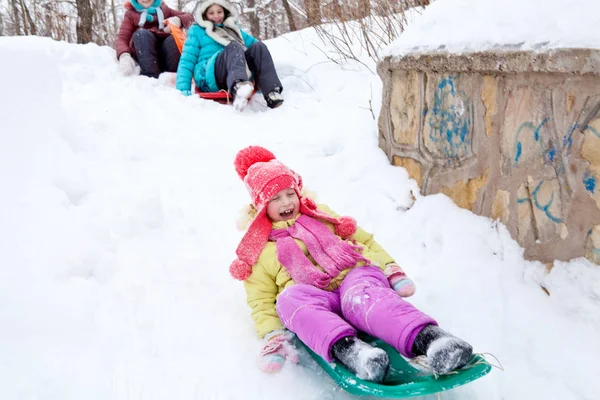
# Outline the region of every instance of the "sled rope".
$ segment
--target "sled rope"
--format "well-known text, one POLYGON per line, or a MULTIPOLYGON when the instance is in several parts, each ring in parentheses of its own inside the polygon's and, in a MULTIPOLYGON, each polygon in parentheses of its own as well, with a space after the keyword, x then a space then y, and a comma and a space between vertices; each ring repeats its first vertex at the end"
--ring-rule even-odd
POLYGON ((227 101, 227 105, 230 105, 230 97, 232 96, 230 96, 228 91, 224 89, 220 89, 218 93, 223 92, 227 95, 226 97, 227 101))
POLYGON ((504 369, 500 361, 496 356, 491 353, 474 353, 477 355, 481 356, 483 360, 477 360, 479 361, 473 363, 469 363, 464 367, 461 369, 469 369, 477 365, 482 364, 486 364, 499 369, 504 372, 504 369), (494 364, 487 360, 486 355, 490 356, 491 357, 496 361, 498 365, 494 364))

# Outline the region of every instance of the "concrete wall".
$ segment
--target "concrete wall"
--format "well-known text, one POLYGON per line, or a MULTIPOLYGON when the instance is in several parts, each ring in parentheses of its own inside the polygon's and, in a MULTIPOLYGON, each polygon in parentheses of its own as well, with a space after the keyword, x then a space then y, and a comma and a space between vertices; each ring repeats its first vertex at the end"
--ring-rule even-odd
POLYGON ((600 51, 581 49, 577 50, 556 50, 540 54, 529 52, 488 52, 463 55, 429 54, 384 59, 377 67, 384 84, 383 104, 379 120, 379 144, 394 165, 403 166, 418 183, 423 194, 444 192, 459 205, 481 215, 500 220, 523 247, 527 258, 548 262, 582 256, 600 264, 600 103, 600 51))

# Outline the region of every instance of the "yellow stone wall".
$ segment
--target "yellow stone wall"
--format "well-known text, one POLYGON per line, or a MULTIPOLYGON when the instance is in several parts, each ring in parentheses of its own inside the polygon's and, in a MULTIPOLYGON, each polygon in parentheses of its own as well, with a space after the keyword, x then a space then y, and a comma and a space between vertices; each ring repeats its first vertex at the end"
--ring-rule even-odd
MULTIPOLYGON (((419 58, 410 62, 424 69, 394 69, 394 62, 377 67, 384 84, 383 105, 379 120, 380 144, 394 165, 405 168, 411 178, 417 182, 423 194, 445 193, 459 206, 500 221, 524 248, 526 257, 549 263, 556 259, 567 260, 581 255, 600 264, 600 113, 595 106, 600 104, 600 75, 587 74, 575 75, 566 71, 545 72, 551 68, 546 63, 539 71, 527 64, 518 72, 485 70, 479 73, 471 67, 456 71, 430 66, 431 58, 419 58)), ((556 65, 570 65, 563 61, 556 65)))

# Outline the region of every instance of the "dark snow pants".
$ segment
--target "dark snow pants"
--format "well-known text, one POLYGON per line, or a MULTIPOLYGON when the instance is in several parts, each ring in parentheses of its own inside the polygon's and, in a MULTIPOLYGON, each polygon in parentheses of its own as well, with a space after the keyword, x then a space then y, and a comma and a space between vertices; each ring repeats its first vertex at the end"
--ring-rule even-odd
POLYGON ((277 75, 271 55, 265 44, 261 42, 256 42, 244 51, 244 47, 239 42, 231 42, 217 57, 215 65, 215 78, 219 89, 225 89, 232 93, 233 86, 236 82, 249 80, 248 70, 253 76, 256 84, 265 97, 273 90, 282 91, 283 87, 277 75))
POLYGON ((180 56, 179 50, 172 35, 163 38, 155 36, 151 31, 144 29, 138 29, 133 35, 132 39, 135 50, 136 59, 140 67, 141 75, 157 78, 161 72, 177 72, 180 56))

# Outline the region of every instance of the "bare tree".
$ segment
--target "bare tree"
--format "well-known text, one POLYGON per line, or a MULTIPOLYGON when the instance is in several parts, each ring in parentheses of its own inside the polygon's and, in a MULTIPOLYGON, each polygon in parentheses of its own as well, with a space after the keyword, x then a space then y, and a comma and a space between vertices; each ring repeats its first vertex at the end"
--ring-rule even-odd
POLYGON ((117 32, 118 28, 117 21, 117 16, 115 4, 114 0, 110 0, 110 8, 112 20, 112 27, 111 36, 114 36, 117 32))
POLYGON ((21 35, 22 33, 20 20, 20 16, 17 4, 17 0, 10 0, 11 2, 11 8, 12 14, 11 16, 14 33, 14 35, 21 35))
POLYGON ((377 61, 381 54, 382 49, 400 35, 406 23, 404 12, 410 8, 423 7, 429 4, 429 0, 348 0, 344 3, 338 3, 334 0, 324 9, 325 19, 329 24, 315 26, 316 31, 324 43, 329 43, 335 50, 330 58, 347 59, 352 59, 360 62, 360 49, 364 50, 370 58, 377 61))
POLYGON ((77 15, 76 31, 77 35, 77 43, 83 44, 88 43, 92 41, 92 34, 93 12, 91 5, 90 0, 75 0, 76 3, 77 15))
POLYGON ((309 26, 321 25, 322 20, 321 13, 320 0, 304 0, 307 17, 307 21, 309 26))
POLYGON ((93 40, 96 44, 101 45, 107 45, 109 42, 109 34, 112 30, 109 25, 108 21, 107 14, 106 0, 92 0, 92 22, 93 40))
POLYGON ((37 30, 30 13, 28 8, 25 3, 24 0, 20 0, 20 6, 21 12, 24 28, 25 35, 37 35, 37 30))
MULTIPOLYGON (((230 0, 238 12, 241 26, 256 37, 262 39, 271 38, 281 34, 311 26, 315 27, 321 38, 335 42, 339 52, 338 57, 352 57, 351 49, 356 49, 357 39, 371 56, 376 56, 384 44, 390 42, 401 32, 403 20, 402 13, 407 7, 428 4, 427 0, 230 0)), ((94 42, 100 45, 113 45, 124 10, 121 0, 0 0, 0 35, 40 35, 71 42, 83 43, 94 42)), ((182 11, 191 11, 192 5, 199 0, 163 0, 182 11)))
POLYGON ((297 30, 292 11, 289 3, 288 0, 282 0, 282 2, 287 18, 289 26, 289 30, 292 32, 297 30))
POLYGON ((248 18, 250 24, 250 28, 251 34, 255 37, 260 38, 260 22, 258 17, 256 0, 247 0, 247 7, 245 10, 246 17, 248 18))

